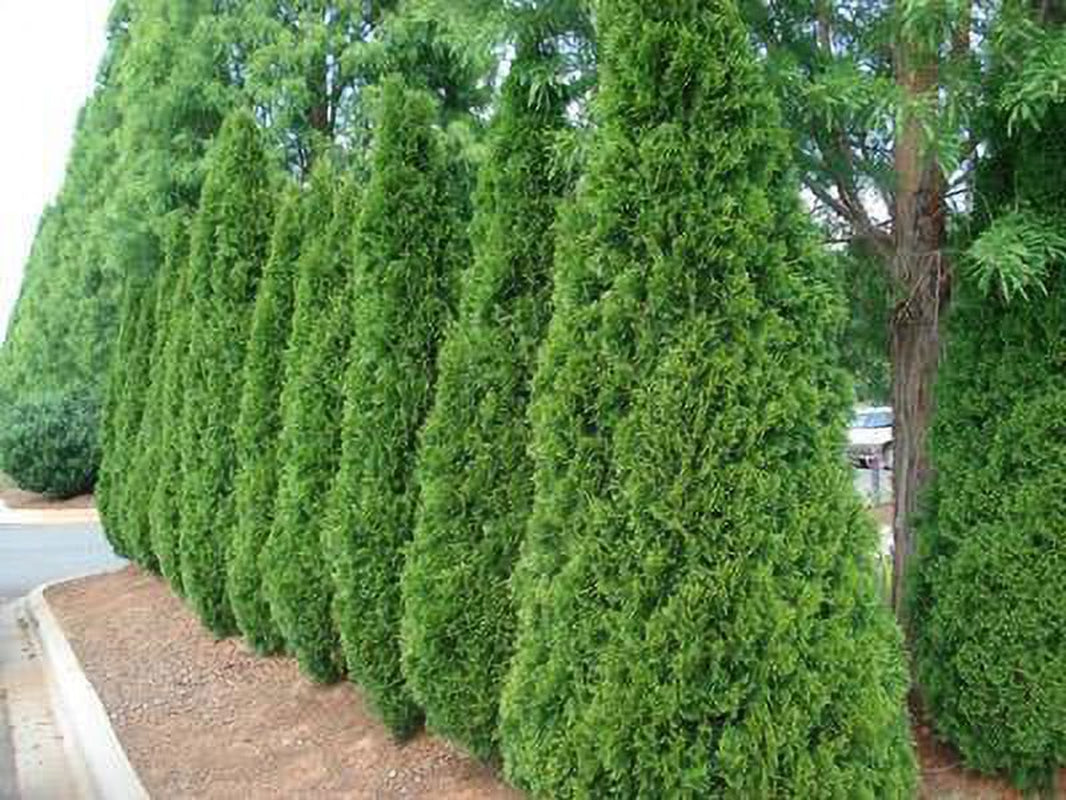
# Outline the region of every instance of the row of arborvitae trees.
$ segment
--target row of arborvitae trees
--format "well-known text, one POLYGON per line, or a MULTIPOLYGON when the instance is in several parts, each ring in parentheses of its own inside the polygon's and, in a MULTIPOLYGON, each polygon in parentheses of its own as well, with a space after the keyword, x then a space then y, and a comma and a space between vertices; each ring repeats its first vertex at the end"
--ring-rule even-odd
POLYGON ((162 573, 218 636, 239 632, 260 652, 288 651, 318 681, 350 676, 400 737, 427 723, 486 758, 502 757, 509 779, 538 796, 907 797, 915 785, 899 637, 874 588, 871 532, 840 454, 848 396, 833 342, 842 315, 831 269, 808 228, 789 169, 787 137, 734 3, 602 1, 597 10, 601 75, 588 168, 555 225, 567 185, 550 156, 569 109, 564 84, 544 80, 553 38, 521 36, 488 141, 472 223, 433 98, 392 77, 381 83, 366 169, 356 178, 331 169, 326 156, 301 190, 273 177, 252 115, 231 115, 213 149, 196 217, 172 219, 165 269, 130 281, 109 393, 101 508, 115 549, 162 573))

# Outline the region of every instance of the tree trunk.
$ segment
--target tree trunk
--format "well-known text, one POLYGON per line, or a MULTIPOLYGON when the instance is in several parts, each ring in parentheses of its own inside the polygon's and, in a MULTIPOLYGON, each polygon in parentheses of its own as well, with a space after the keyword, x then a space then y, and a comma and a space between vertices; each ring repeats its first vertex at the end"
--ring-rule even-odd
MULTIPOLYGON (((893 525, 894 554, 893 603, 905 633, 908 628, 904 605, 908 568, 916 548, 913 518, 932 473, 928 449, 928 433, 934 410, 934 388, 940 357, 940 322, 950 294, 950 271, 944 257, 945 232, 944 179, 914 109, 906 114, 896 140, 895 163, 898 178, 894 224, 895 232, 895 252, 891 267, 899 301, 891 321, 891 342, 893 371, 895 511, 893 525)), ((902 43, 896 51, 896 78, 911 104, 936 104, 939 75, 935 54, 923 55, 917 47, 902 43)))

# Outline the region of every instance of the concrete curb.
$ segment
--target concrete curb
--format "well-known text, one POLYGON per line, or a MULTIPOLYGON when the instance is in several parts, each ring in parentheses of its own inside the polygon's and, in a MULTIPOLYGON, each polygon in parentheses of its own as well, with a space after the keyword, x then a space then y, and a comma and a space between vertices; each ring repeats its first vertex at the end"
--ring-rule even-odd
POLYGON ((109 800, 148 800, 149 796, 132 766, 112 726, 106 710, 88 679, 44 596, 47 589, 81 578, 75 577, 44 584, 26 597, 26 607, 43 647, 45 664, 58 718, 65 740, 76 752, 71 754, 86 767, 94 797, 109 800))

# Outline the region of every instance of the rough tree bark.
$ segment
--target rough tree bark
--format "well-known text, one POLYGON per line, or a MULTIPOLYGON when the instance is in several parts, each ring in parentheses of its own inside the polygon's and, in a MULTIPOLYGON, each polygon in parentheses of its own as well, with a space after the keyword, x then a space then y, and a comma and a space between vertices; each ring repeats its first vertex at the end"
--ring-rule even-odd
POLYGON ((893 528, 894 553, 893 604, 901 624, 907 630, 904 603, 908 566, 916 548, 913 518, 931 475, 927 436, 934 409, 934 387, 940 359, 940 325, 950 295, 951 271, 944 251, 946 228, 945 179, 924 133, 918 108, 924 103, 933 106, 938 102, 939 72, 935 55, 924 55, 918 47, 902 41, 896 49, 896 77, 913 110, 906 114, 894 148, 897 184, 893 223, 895 246, 890 268, 899 298, 891 319, 892 396, 895 416, 893 477, 895 497, 893 528))

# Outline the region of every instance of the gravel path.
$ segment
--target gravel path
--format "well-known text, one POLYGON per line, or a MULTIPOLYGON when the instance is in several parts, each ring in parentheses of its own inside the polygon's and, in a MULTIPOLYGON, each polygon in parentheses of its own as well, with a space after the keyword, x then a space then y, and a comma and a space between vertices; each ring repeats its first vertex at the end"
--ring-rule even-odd
POLYGON ((152 796, 171 798, 453 798, 457 800, 516 800, 522 796, 504 785, 490 770, 439 739, 424 734, 399 747, 369 712, 353 686, 316 687, 301 676, 292 660, 253 657, 238 640, 215 641, 159 579, 132 568, 67 584, 48 592, 49 601, 106 708, 131 761, 152 796))

